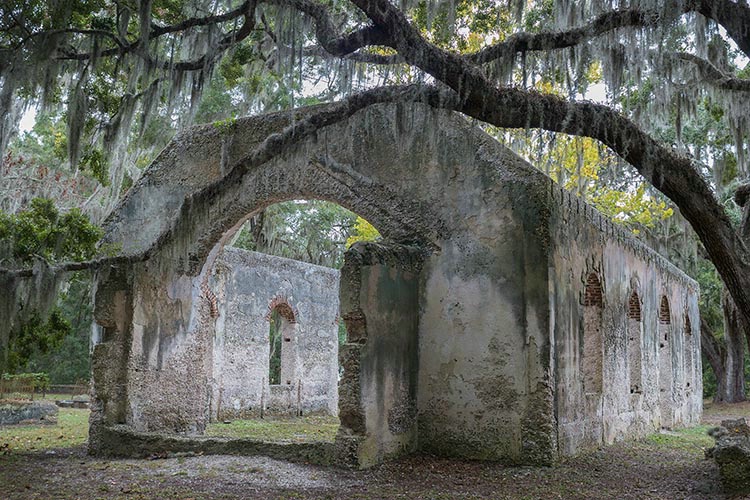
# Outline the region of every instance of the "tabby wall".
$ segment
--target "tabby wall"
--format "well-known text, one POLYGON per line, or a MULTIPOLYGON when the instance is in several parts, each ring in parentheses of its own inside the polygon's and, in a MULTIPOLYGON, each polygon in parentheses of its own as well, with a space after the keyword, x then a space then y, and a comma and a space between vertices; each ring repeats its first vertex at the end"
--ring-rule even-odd
POLYGON ((555 347, 552 361, 555 377, 559 448, 562 454, 571 454, 583 449, 649 433, 660 429, 689 425, 699 422, 702 409, 702 385, 697 284, 667 261, 577 198, 552 187, 551 192, 552 217, 550 222, 552 251, 550 257, 551 337, 555 347))

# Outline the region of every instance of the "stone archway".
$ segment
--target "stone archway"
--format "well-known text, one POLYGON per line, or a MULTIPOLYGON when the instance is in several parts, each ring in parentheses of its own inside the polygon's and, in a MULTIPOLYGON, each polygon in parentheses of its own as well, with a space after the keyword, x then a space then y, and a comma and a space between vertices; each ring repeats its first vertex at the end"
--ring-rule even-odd
POLYGON ((201 432, 206 424, 206 386, 210 374, 209 349, 215 319, 202 289, 217 249, 245 219, 270 204, 299 197, 334 201, 370 220, 386 238, 386 245, 362 245, 348 253, 341 278, 341 310, 350 335, 340 355, 345 372, 340 388, 339 411, 342 425, 335 451, 336 460, 365 466, 416 449, 452 456, 546 463, 556 455, 549 368, 547 268, 546 239, 550 184, 548 179, 458 115, 417 104, 374 105, 292 147, 269 162, 236 177, 223 178, 223 170, 267 137, 310 111, 306 110, 240 119, 230 127, 201 126, 180 134, 160 155, 107 221, 105 242, 117 244, 133 263, 101 270, 98 276, 95 317, 98 325, 93 356, 94 398, 90 445, 92 453, 143 454, 153 443, 137 434, 152 431, 201 432))

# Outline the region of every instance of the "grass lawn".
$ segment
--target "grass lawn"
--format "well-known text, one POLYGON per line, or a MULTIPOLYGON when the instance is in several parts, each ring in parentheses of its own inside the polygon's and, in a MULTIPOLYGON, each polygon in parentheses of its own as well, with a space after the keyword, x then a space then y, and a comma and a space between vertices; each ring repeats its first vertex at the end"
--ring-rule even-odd
POLYGON ((46 424, 42 425, 22 425, 0 427, 0 454, 18 453, 44 450, 48 449, 76 447, 84 444, 88 437, 88 417, 90 413, 88 409, 66 409, 59 409, 57 425, 46 424))
POLYGON ((333 442, 339 427, 339 422, 336 417, 324 416, 309 416, 293 418, 270 418, 247 420, 237 420, 227 424, 221 423, 212 423, 208 425, 205 434, 209 436, 216 436, 236 438, 247 438, 277 442, 293 442, 298 443, 316 441, 333 442))
POLYGON ((654 444, 671 448, 677 450, 685 451, 695 455, 698 458, 702 458, 706 448, 714 447, 714 439, 710 437, 707 433, 712 426, 704 425, 700 425, 694 427, 679 429, 675 431, 657 433, 649 435, 645 439, 646 441, 654 444))

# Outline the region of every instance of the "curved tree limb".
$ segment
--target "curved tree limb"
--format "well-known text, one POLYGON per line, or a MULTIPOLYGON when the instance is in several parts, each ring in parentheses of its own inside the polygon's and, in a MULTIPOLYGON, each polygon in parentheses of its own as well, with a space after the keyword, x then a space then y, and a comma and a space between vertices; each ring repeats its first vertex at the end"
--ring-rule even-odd
POLYGON ((148 38, 152 39, 170 33, 182 31, 193 27, 213 25, 233 20, 245 16, 254 2, 247 0, 238 7, 224 14, 188 19, 174 25, 162 26, 156 26, 152 24, 151 31, 148 38))
MULTIPOLYGON (((476 64, 485 64, 503 57, 533 51, 545 51, 572 47, 622 27, 645 27, 657 25, 663 20, 658 12, 651 10, 626 9, 607 12, 586 25, 564 31, 535 33, 520 32, 514 34, 502 41, 475 52, 464 55, 468 60, 476 64)), ((327 12, 318 12, 320 5, 311 0, 292 0, 288 3, 296 6, 304 3, 305 9, 299 9, 310 15, 316 20, 325 24, 321 32, 325 39, 318 38, 322 48, 333 56, 347 56, 353 59, 380 65, 399 64, 405 61, 398 55, 371 57, 371 54, 363 53, 359 50, 368 46, 382 44, 382 34, 378 35, 379 40, 373 40, 356 32, 352 35, 333 39, 335 32, 327 12)), ((311 46, 308 51, 319 55, 311 46)))
POLYGON ((382 45, 385 40, 384 34, 377 26, 371 25, 342 36, 334 23, 327 6, 314 0, 265 0, 271 4, 289 6, 311 17, 315 22, 315 35, 321 47, 334 56, 342 57, 351 54, 364 47, 375 45, 382 45))
POLYGON ((704 59, 689 53, 683 52, 678 52, 674 56, 681 60, 689 62, 696 66, 701 76, 710 84, 722 89, 736 91, 750 91, 750 80, 741 79, 724 73, 710 62, 704 59))
POLYGON ((353 0, 372 21, 389 35, 388 45, 396 49, 408 62, 443 82, 459 94, 459 111, 478 119, 503 128, 524 127, 539 128, 597 139, 635 167, 641 175, 676 204, 695 230, 743 314, 750 314, 750 266, 746 248, 737 235, 725 211, 715 198, 709 185, 701 176, 692 159, 677 151, 661 144, 644 132, 633 122, 609 107, 588 102, 567 101, 559 97, 511 88, 497 88, 486 78, 481 70, 458 55, 442 50, 426 41, 399 10, 385 0, 353 0))
POLYGON ((580 27, 558 32, 544 32, 535 34, 523 32, 514 34, 503 41, 467 55, 467 59, 476 64, 484 64, 512 54, 523 53, 531 51, 545 51, 572 47, 620 28, 629 27, 644 27, 655 26, 662 22, 662 17, 657 11, 647 10, 625 9, 604 13, 589 23, 580 27))
MULTIPOLYGON (((48 271, 57 274, 85 270, 95 270, 107 266, 114 266, 132 263, 147 260, 149 255, 144 254, 136 256, 115 256, 99 257, 86 261, 81 261, 65 262, 47 266, 48 271)), ((6 268, 0 268, 0 277, 12 278, 30 278, 34 276, 34 268, 20 268, 16 269, 6 268)))
MULTIPOLYGON (((571 47, 619 28, 628 27, 651 27, 663 22, 661 13, 654 10, 622 9, 604 13, 586 25, 560 32, 546 32, 537 34, 521 33, 512 35, 506 40, 467 56, 472 62, 480 64, 488 62, 509 53, 520 53, 530 51, 541 51, 571 47)), ((723 26, 744 53, 750 58, 750 7, 746 4, 729 0, 691 0, 681 4, 675 2, 672 8, 681 9, 682 13, 697 12, 723 26)))

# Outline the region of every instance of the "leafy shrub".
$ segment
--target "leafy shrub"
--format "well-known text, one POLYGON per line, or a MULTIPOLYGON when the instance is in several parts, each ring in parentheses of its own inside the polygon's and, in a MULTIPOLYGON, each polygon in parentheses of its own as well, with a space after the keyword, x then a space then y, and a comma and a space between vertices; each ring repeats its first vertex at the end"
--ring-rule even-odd
POLYGON ((29 373, 13 374, 6 373, 2 374, 2 380, 13 381, 17 381, 24 385, 28 385, 33 387, 35 391, 47 391, 50 387, 50 378, 47 373, 29 373))

